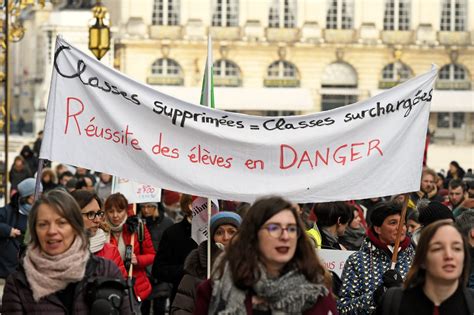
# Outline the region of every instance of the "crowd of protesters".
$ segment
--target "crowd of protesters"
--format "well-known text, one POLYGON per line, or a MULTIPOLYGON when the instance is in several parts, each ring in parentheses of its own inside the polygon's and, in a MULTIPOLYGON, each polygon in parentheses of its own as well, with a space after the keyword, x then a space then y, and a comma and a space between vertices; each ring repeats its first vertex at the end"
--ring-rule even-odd
POLYGON ((112 176, 60 164, 44 168, 40 175, 42 196, 34 203, 37 153, 25 145, 10 170, 11 192, 10 202, 0 210, 0 284, 4 290, 1 314, 54 313, 87 314, 284 314, 474 314, 474 251, 474 177, 471 169, 466 171, 455 161, 451 162, 447 174, 438 173, 428 168, 423 168, 419 192, 352 201, 311 204, 294 204, 280 197, 266 197, 251 204, 219 200, 219 212, 210 219, 209 242, 196 243, 192 236, 193 196, 163 189, 161 201, 131 205, 122 193, 112 193, 112 176), (318 256, 318 249, 337 251, 353 251, 346 261, 341 276, 326 268, 318 256), (405 205, 407 210, 404 222, 402 216, 405 205), (208 262, 213 272, 208 274, 208 262))

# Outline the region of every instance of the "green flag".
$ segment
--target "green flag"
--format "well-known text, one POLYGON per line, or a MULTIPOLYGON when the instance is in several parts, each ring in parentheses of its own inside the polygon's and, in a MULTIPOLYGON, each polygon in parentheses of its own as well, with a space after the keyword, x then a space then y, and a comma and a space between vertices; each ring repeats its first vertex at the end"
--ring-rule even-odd
POLYGON ((201 95, 200 104, 208 107, 215 108, 214 97, 213 74, 213 70, 212 47, 212 40, 210 36, 208 36, 208 51, 205 69, 203 79, 201 95))

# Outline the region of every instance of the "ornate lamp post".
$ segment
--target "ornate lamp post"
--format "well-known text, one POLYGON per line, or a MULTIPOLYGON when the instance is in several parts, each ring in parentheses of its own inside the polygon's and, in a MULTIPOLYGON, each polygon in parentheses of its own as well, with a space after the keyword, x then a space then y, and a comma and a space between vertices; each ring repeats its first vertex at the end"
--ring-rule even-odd
POLYGON ((89 27, 89 49, 99 61, 104 55, 105 55, 110 48, 110 28, 104 21, 106 17, 107 11, 106 7, 102 5, 101 1, 97 1, 96 5, 92 8, 93 15, 95 19, 94 24, 89 27))
POLYGON ((5 198, 5 205, 8 201, 9 195, 7 190, 8 178, 8 169, 9 165, 8 158, 8 153, 10 126, 10 85, 9 78, 9 42, 19 42, 23 37, 26 29, 23 27, 22 12, 35 6, 40 5, 42 9, 45 4, 46 0, 4 0, 0 5, 0 23, 2 31, 0 38, 0 65, 4 65, 4 70, 0 72, 0 81, 4 86, 4 92, 2 106, 0 110, 0 114, 2 114, 2 119, 0 125, 0 130, 3 126, 4 138, 4 153, 5 155, 3 173, 3 190, 5 198))

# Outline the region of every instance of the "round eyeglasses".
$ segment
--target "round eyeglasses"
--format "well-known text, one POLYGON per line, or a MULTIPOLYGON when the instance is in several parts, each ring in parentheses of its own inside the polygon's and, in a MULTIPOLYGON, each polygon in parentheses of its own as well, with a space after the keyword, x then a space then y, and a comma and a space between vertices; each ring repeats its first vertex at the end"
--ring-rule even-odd
POLYGON ((100 219, 101 219, 105 216, 105 212, 101 210, 100 210, 96 212, 94 211, 90 211, 86 213, 82 213, 82 215, 86 216, 90 221, 95 220, 96 216, 97 217, 100 219))
POLYGON ((284 228, 280 225, 271 223, 261 228, 267 230, 271 237, 277 238, 281 237, 284 231, 286 230, 290 238, 295 238, 299 236, 300 234, 300 230, 297 225, 291 224, 284 228))

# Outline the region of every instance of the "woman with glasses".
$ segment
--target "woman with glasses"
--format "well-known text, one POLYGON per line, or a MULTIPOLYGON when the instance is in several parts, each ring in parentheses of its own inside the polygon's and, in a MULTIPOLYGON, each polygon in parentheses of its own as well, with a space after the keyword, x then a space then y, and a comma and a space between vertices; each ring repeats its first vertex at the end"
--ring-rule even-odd
MULTIPOLYGON (((152 288, 146 273, 146 267, 152 265, 155 257, 155 252, 151 238, 147 228, 143 225, 140 226, 136 216, 129 219, 128 206, 128 202, 124 195, 120 193, 111 194, 106 200, 104 205, 105 211, 105 218, 110 227, 110 233, 107 240, 112 244, 118 247, 119 252, 128 272, 132 267, 132 275, 135 279, 134 290, 137 297, 142 301, 150 295, 152 288), (143 233, 138 233, 140 228, 142 228, 143 233), (133 242, 133 251, 131 250, 133 242)), ((134 215, 131 212, 130 216, 134 215)))
POLYGON ((329 282, 326 271, 318 259, 313 247, 304 231, 304 226, 293 205, 280 197, 271 197, 256 201, 248 211, 237 233, 231 241, 223 255, 219 256, 211 278, 201 284, 198 288, 194 314, 264 314, 287 313, 304 314, 337 314, 336 305, 328 286, 329 282))
POLYGON ((122 259, 116 246, 106 242, 106 235, 104 231, 101 227, 101 224, 104 220, 105 213, 102 209, 102 202, 96 193, 85 190, 77 190, 71 193, 71 194, 78 204, 81 209, 81 212, 84 223, 89 239, 89 248, 92 254, 111 260, 117 265, 125 278, 128 277, 122 259))

